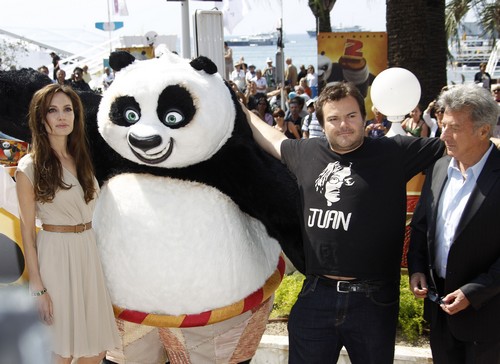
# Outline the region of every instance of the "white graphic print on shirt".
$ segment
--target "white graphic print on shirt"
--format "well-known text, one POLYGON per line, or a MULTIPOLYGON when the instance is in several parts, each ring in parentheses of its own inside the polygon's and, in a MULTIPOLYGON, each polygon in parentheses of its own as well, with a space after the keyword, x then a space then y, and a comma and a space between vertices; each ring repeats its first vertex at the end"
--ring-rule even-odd
POLYGON ((333 163, 329 163, 325 169, 321 173, 315 182, 316 191, 323 194, 327 201, 327 205, 330 206, 334 203, 340 200, 340 189, 344 184, 348 187, 354 184, 353 178, 349 177, 351 174, 351 168, 343 166, 337 161, 333 163))
MULTIPOLYGON (((317 192, 323 194, 327 202, 327 206, 331 206, 336 202, 340 201, 341 197, 341 190, 342 186, 349 187, 353 185, 354 181, 351 177, 351 167, 342 166, 338 161, 328 164, 326 168, 321 172, 315 182, 315 188, 317 192)), ((307 221, 309 227, 317 227, 323 229, 338 229, 342 223, 343 229, 347 231, 352 213, 345 215, 342 211, 332 210, 325 210, 314 208, 309 208, 310 212, 307 221)))

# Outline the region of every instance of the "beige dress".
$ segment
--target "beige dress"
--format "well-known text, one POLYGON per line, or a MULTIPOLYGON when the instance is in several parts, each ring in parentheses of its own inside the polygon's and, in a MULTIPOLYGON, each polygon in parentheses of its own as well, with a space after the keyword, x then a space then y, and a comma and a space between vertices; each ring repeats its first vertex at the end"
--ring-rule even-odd
MULTIPOLYGON (((55 233, 41 230, 37 235, 37 247, 41 278, 52 300, 54 320, 51 329, 53 336, 53 352, 64 357, 78 357, 93 356, 103 351, 116 348, 120 343, 111 303, 104 279, 93 230, 89 230, 81 233, 55 233)), ((74 186, 68 190, 59 190, 51 203, 36 203, 36 214, 42 223, 56 225, 75 225, 91 221, 96 200, 85 203, 82 189, 77 178, 67 170, 63 168, 63 178, 66 183, 74 186)), ((33 184, 34 178, 34 168, 31 156, 27 155, 19 162, 17 170, 23 172, 33 184)))

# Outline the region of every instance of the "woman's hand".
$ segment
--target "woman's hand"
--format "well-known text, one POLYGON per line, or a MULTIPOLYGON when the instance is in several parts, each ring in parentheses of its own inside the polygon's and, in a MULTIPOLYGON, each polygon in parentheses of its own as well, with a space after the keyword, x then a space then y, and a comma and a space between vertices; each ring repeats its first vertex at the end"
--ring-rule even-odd
POLYGON ((46 292, 46 293, 40 296, 34 297, 36 301, 36 303, 39 315, 42 322, 47 325, 52 325, 53 321, 53 310, 52 301, 48 292, 46 292))

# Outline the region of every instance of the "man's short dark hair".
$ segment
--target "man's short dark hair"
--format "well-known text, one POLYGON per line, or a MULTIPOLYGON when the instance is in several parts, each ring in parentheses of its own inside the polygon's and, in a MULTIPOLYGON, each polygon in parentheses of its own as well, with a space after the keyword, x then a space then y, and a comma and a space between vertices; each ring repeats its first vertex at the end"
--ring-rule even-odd
POLYGON ((353 83, 347 82, 336 82, 324 88, 320 95, 315 103, 316 115, 319 122, 322 127, 324 127, 324 120, 323 107, 325 103, 333 101, 338 101, 347 97, 351 96, 355 98, 358 104, 363 120, 365 120, 366 116, 366 112, 365 101, 363 96, 358 89, 353 83))
POLYGON ((305 102, 304 98, 303 98, 299 96, 296 96, 291 99, 290 103, 294 103, 298 104, 302 109, 303 107, 305 103, 305 102))

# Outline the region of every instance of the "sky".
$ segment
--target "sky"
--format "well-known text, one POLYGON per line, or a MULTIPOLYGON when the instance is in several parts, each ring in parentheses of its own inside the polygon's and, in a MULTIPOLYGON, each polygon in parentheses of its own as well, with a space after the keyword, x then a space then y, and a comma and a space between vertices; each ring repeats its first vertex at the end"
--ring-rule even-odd
MULTIPOLYGON (((107 0, 0 0, 0 28, 16 34, 35 29, 75 29, 92 33, 103 32, 95 28, 95 22, 108 22, 107 0)), ((315 28, 315 19, 306 0, 246 0, 250 5, 250 12, 230 33, 225 30, 225 34, 238 35, 259 33, 273 31, 277 26, 279 19, 283 17, 283 29, 285 33, 299 34, 315 28)), ((111 16, 111 21, 124 21, 124 28, 113 32, 117 35, 143 35, 150 30, 162 35, 181 34, 182 16, 181 3, 177 1, 155 0, 126 0, 129 16, 111 16)), ((332 26, 361 26, 364 30, 385 31, 385 0, 337 0, 331 15, 332 26)), ((192 14, 196 9, 209 10, 216 6, 222 10, 223 2, 189 0, 188 7, 192 14)))

